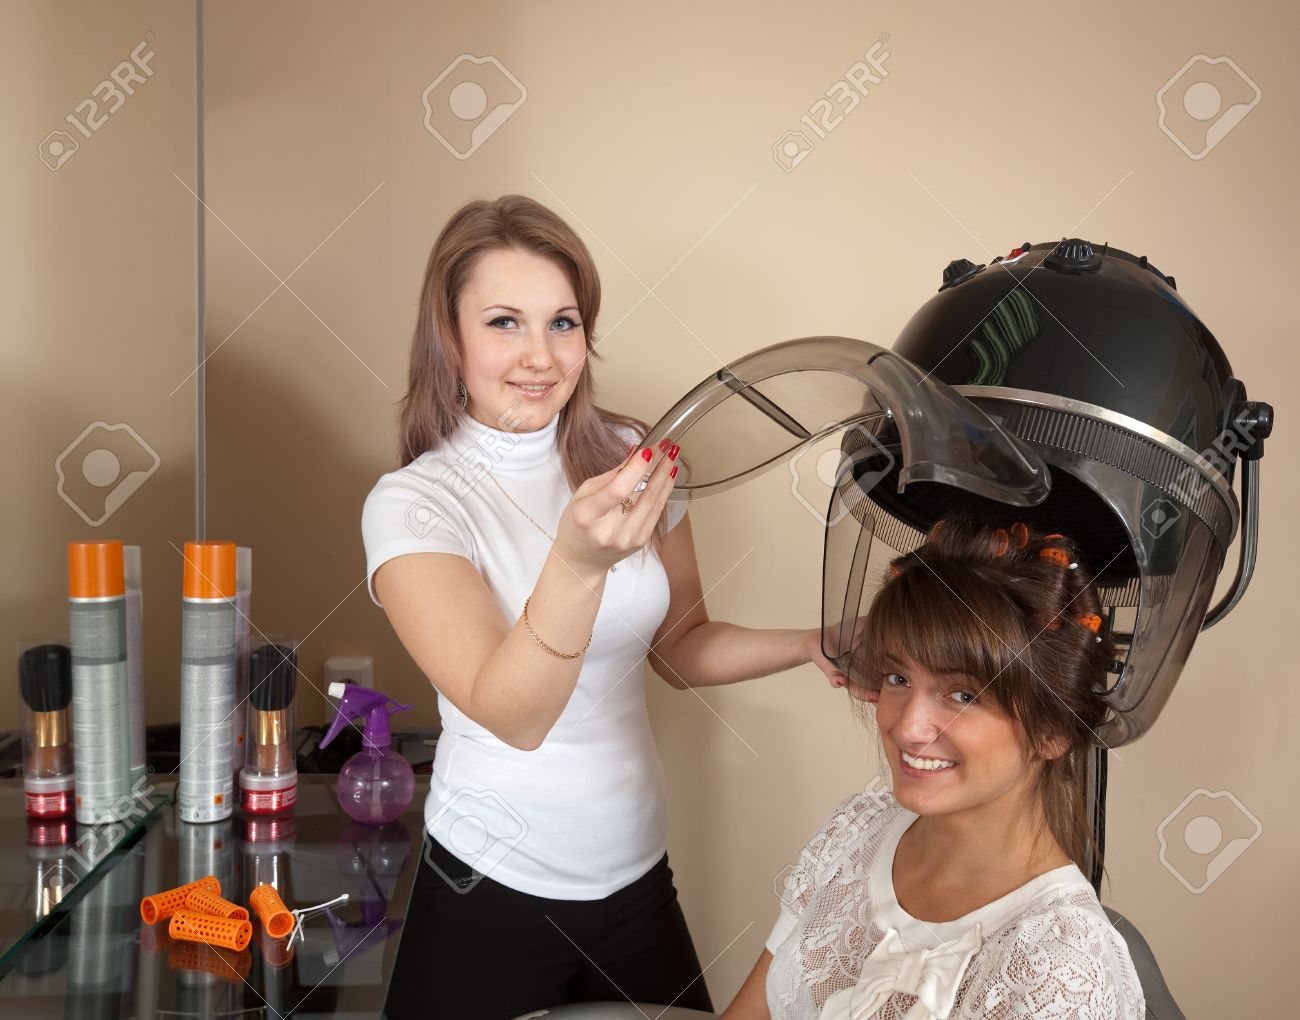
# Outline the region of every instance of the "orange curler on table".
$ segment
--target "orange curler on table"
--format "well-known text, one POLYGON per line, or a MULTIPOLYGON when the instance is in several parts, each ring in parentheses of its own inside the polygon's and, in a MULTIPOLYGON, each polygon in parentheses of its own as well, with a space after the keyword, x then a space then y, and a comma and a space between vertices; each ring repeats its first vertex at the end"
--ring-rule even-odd
POLYGON ((180 910, 173 912, 169 925, 168 932, 173 939, 190 942, 197 942, 238 951, 245 949, 251 939, 252 927, 250 921, 218 917, 180 910))
POLYGON ((246 908, 231 902, 214 893, 201 889, 189 891, 183 907, 186 911, 237 920, 249 921, 249 913, 246 908))
POLYGON ((295 925, 294 917, 286 906, 273 885, 262 883, 251 893, 249 901, 268 934, 275 938, 281 938, 288 935, 293 929, 295 925))
POLYGON ((168 918, 178 909, 184 909, 186 897, 193 891, 203 891, 219 896, 221 891, 218 879, 214 876, 208 875, 188 884, 145 897, 140 902, 140 914, 146 924, 154 924, 168 918))

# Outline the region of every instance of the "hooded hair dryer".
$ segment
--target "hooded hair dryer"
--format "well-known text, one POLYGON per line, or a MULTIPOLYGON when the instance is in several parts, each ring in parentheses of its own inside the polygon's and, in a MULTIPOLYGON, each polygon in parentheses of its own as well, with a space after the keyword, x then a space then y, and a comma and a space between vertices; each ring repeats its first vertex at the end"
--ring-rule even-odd
POLYGON ((1249 400, 1217 341, 1177 292, 1174 281, 1141 256, 1077 239, 1022 245, 985 267, 959 258, 944 270, 940 290, 908 321, 892 351, 850 338, 816 337, 779 343, 736 360, 692 389, 649 431, 647 446, 668 439, 690 451, 671 499, 721 491, 795 456, 804 446, 841 432, 839 464, 827 513, 823 573, 823 652, 848 672, 849 649, 832 642, 865 608, 864 578, 873 535, 901 554, 919 547, 933 522, 953 511, 988 520, 1015 517, 1042 529, 1067 533, 1079 542, 1095 580, 1119 654, 1106 695, 1111 714, 1097 735, 1099 746, 1119 747, 1147 731, 1168 699, 1199 632, 1226 616, 1244 594, 1254 567, 1258 533, 1259 460, 1273 421, 1270 405, 1249 400), (1214 586, 1243 521, 1235 582, 1212 609, 1214 586), (1241 509, 1231 486, 1237 461, 1242 466, 1241 509))

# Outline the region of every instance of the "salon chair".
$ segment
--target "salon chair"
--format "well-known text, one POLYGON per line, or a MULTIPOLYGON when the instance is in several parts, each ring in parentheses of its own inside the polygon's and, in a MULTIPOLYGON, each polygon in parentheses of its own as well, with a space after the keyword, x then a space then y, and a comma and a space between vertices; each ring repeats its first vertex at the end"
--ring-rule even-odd
POLYGON ((1147 1017, 1151 1020, 1185 1020, 1185 1016, 1175 1002, 1166 984, 1154 955, 1145 939, 1126 917, 1109 907, 1102 907, 1127 944, 1145 999, 1147 1017))

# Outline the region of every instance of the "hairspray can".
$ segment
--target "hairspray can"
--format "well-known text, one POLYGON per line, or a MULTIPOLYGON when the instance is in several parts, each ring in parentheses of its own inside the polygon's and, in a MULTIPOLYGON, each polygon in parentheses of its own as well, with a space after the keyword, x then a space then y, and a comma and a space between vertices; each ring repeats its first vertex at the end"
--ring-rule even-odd
POLYGON ((185 822, 211 822, 230 817, 233 811, 233 780, 231 719, 234 708, 236 679, 235 612, 235 544, 227 542, 198 541, 185 543, 182 620, 181 673, 181 756, 177 799, 179 818, 185 822))
POLYGON ((78 823, 92 825, 126 818, 133 809, 130 779, 128 686, 127 679, 126 614, 123 547, 119 540, 68 543, 70 640, 73 718, 73 752, 76 775, 75 812, 78 823))
POLYGON ((73 810, 74 772, 70 711, 72 697, 71 654, 64 637, 55 637, 42 640, 19 642, 18 665, 22 732, 23 776, 27 816, 33 819, 56 818, 68 815, 73 810))
POLYGON ((232 717, 232 763, 233 775, 237 778, 245 759, 245 743, 249 688, 251 612, 252 552, 250 547, 236 547, 235 584, 236 588, 235 601, 236 678, 235 707, 232 717))
POLYGON ((138 789, 146 774, 146 751, 144 705, 144 682, 142 586, 142 552, 139 546, 128 545, 123 547, 124 561, 124 582, 126 598, 127 667, 129 699, 129 743, 130 777, 133 791, 138 789))
POLYGON ((250 684, 247 719, 247 736, 244 766, 240 776, 241 804, 245 811, 256 814, 270 814, 290 809, 296 801, 297 776, 294 737, 295 726, 293 704, 296 686, 297 660, 296 641, 274 640, 254 650, 250 658, 250 684))

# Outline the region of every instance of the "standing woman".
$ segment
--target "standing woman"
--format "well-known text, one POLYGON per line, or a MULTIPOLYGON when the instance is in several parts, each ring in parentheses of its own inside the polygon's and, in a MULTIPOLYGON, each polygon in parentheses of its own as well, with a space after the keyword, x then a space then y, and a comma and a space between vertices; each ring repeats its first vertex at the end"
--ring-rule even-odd
POLYGON ((366 500, 362 521, 371 595, 437 693, 442 729, 425 809, 426 839, 388 995, 387 1014, 393 1020, 429 1014, 496 1020, 567 1002, 626 999, 712 1010, 668 866, 664 781, 645 706, 644 661, 677 688, 734 683, 815 661, 837 687, 846 681, 821 654, 819 630, 752 630, 708 619, 684 503, 667 504, 680 451, 642 448, 646 424, 595 405, 592 372, 601 284, 586 246, 562 219, 530 198, 512 195, 467 203, 452 216, 433 247, 423 285, 400 424, 402 467, 381 477, 366 500))

